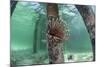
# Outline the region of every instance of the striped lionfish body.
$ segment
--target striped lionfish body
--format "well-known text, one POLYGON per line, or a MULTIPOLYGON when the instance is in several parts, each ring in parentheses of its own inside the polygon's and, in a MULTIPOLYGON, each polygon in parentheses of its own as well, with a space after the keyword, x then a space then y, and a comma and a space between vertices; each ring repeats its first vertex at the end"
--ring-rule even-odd
POLYGON ((57 17, 49 16, 48 19, 49 23, 48 24, 48 30, 47 35, 49 43, 50 42, 56 43, 60 43, 64 41, 69 38, 69 30, 67 25, 62 22, 64 21, 62 21, 57 17))

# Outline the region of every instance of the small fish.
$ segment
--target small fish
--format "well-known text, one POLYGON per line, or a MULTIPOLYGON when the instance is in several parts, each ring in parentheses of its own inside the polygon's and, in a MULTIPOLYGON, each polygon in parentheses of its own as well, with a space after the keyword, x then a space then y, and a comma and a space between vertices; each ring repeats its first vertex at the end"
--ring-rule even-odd
POLYGON ((47 41, 48 40, 45 39, 41 40, 43 43, 46 43, 47 41))

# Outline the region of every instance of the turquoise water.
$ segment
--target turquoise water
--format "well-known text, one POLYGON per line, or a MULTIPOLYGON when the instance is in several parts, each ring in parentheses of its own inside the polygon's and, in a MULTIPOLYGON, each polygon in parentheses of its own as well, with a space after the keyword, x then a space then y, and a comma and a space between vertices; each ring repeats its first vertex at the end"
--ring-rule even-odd
MULTIPOLYGON (((46 35, 47 16, 46 9, 46 4, 42 3, 32 2, 18 2, 16 6, 15 10, 11 18, 11 60, 17 63, 15 64, 18 65, 23 65, 40 64, 47 64, 49 63, 48 54, 47 44, 46 35)), ((77 57, 77 59, 72 61, 75 61, 90 61, 92 58, 92 49, 91 42, 89 36, 89 35, 86 28, 83 20, 77 9, 76 9, 74 5, 66 5, 60 4, 59 7, 59 17, 63 19, 64 23, 68 24, 68 25, 70 32, 69 31, 70 35, 68 41, 64 42, 64 52, 65 62, 70 62, 67 59, 68 56, 66 56, 71 54, 76 56, 74 57, 77 57), (79 59, 80 58, 84 57, 82 56, 87 57, 84 59, 79 59), (87 59, 89 57, 91 58, 88 60, 87 59), (78 57, 79 55, 79 58, 78 57)))

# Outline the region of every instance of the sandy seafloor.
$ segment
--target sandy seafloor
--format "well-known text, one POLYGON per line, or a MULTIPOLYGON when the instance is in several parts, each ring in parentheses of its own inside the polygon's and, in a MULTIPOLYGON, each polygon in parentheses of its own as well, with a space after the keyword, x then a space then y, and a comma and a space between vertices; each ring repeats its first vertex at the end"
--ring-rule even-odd
MULTIPOLYGON (((20 66, 21 65, 25 65, 23 66, 28 65, 36 65, 43 64, 41 65, 49 64, 49 59, 46 52, 42 51, 35 54, 30 53, 26 51, 25 52, 21 51, 23 52, 20 51, 20 55, 19 52, 14 52, 14 56, 13 54, 11 58, 13 60, 14 64, 20 66)), ((91 52, 79 53, 75 53, 68 52, 64 53, 64 62, 66 63, 79 62, 86 62, 94 60, 93 59, 93 54, 91 52), (70 55, 72 55, 72 58, 69 58, 70 55)))

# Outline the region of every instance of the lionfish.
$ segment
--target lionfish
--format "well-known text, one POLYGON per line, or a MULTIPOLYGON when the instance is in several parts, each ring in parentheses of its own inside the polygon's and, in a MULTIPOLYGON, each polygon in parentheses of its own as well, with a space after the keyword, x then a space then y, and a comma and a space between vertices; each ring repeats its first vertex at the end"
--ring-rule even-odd
POLYGON ((63 22, 65 21, 60 20, 59 17, 49 16, 48 19, 48 26, 47 33, 48 41, 54 43, 62 43, 64 41, 69 39, 69 30, 68 25, 63 22))

